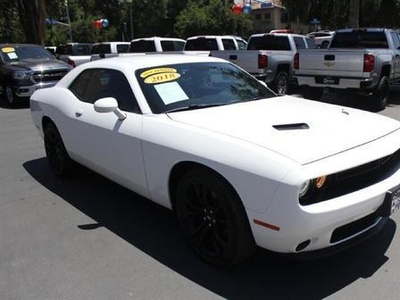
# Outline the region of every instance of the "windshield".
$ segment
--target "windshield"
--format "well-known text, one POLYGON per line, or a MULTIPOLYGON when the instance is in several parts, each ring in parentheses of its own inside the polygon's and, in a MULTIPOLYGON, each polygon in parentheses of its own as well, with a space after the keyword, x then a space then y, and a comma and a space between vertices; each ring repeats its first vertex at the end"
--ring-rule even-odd
POLYGON ((3 61, 8 62, 14 62, 22 60, 31 59, 54 59, 53 55, 43 47, 37 46, 33 46, 17 46, 16 47, 10 46, 3 47, 0 52, 2 56, 3 61))
POLYGON ((160 113, 190 109, 196 109, 206 107, 224 105, 235 103, 255 100, 277 96, 263 84, 253 77, 230 63, 208 63, 191 63, 167 65, 137 70, 136 77, 138 81, 151 109, 155 113, 160 113))

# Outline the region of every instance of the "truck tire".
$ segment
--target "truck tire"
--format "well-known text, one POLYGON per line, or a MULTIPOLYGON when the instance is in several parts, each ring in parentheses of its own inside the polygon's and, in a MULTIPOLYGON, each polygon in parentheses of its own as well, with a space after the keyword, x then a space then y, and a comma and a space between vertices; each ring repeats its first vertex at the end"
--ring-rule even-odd
POLYGON ((308 86, 304 86, 306 87, 303 87, 303 98, 311 100, 317 100, 317 101, 321 100, 321 99, 323 95, 323 90, 319 88, 313 88, 308 86))
POLYGON ((289 77, 286 71, 280 71, 274 79, 272 87, 274 91, 278 94, 288 94, 289 88, 289 77))
POLYGON ((390 89, 389 88, 389 81, 387 77, 386 76, 382 76, 378 85, 374 91, 371 96, 373 103, 375 109, 379 111, 384 110, 388 103, 389 93, 390 89))
POLYGON ((3 87, 3 95, 4 99, 9 106, 14 106, 16 102, 17 97, 12 88, 8 83, 5 83, 3 87))

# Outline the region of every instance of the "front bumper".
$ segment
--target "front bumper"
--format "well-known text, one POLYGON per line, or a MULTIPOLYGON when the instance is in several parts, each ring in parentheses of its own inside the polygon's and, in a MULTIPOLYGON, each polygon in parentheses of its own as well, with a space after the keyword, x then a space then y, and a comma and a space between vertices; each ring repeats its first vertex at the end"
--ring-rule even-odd
POLYGON ((51 82, 45 82, 37 83, 33 85, 25 86, 14 86, 12 87, 16 96, 21 98, 30 97, 36 90, 44 88, 48 88, 54 86, 57 82, 58 81, 55 81, 51 82))

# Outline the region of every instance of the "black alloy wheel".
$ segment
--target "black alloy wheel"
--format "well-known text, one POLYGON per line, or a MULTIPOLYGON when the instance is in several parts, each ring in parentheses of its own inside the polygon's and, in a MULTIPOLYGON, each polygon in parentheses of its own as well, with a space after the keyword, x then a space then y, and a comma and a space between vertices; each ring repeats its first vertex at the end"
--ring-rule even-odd
POLYGON ((71 174, 72 166, 73 163, 68 154, 66 150, 61 137, 54 123, 47 123, 44 128, 44 144, 47 158, 51 169, 54 174, 60 177, 64 177, 71 174))
POLYGON ((240 200, 229 184, 223 179, 213 172, 206 169, 198 168, 189 171, 184 175, 179 184, 177 190, 175 207, 178 219, 183 230, 190 244, 201 258, 210 264, 222 266, 231 266, 249 257, 255 249, 255 244, 244 208, 240 200))

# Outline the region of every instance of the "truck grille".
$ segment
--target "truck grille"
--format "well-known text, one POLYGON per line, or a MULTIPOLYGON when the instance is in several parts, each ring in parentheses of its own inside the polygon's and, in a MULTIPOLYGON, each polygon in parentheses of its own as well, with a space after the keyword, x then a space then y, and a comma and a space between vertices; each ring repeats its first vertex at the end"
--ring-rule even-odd
POLYGON ((67 71, 69 70, 65 69, 57 70, 48 70, 38 71, 34 72, 33 77, 33 81, 36 83, 46 82, 57 81, 61 79, 63 77, 69 72, 67 71))

